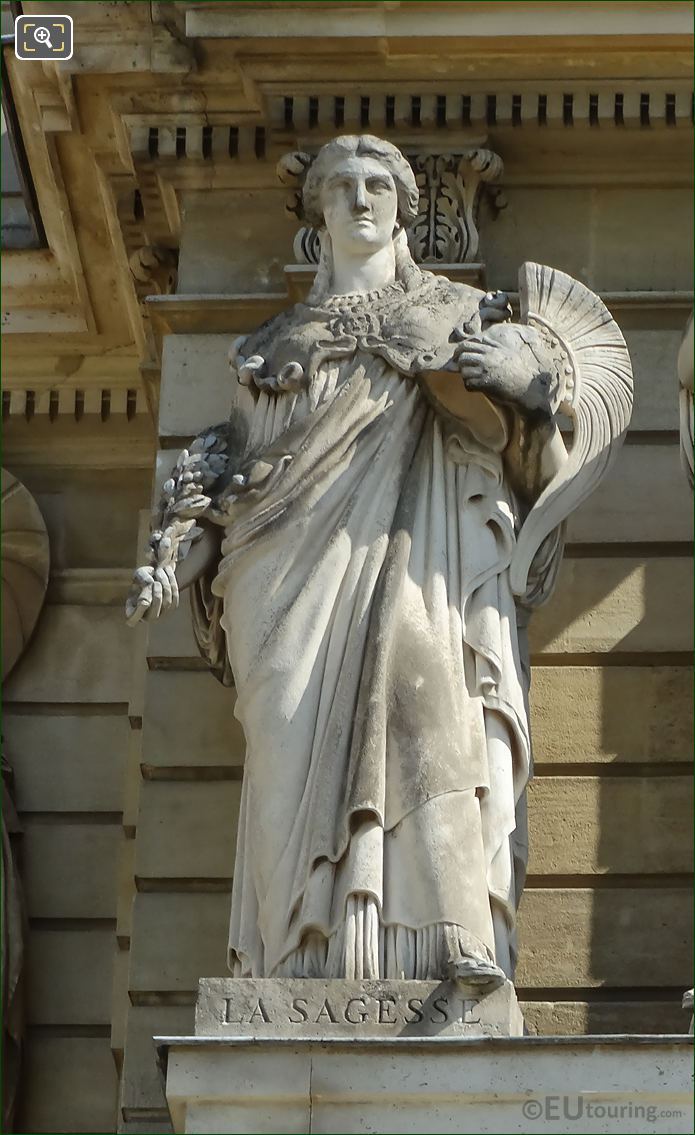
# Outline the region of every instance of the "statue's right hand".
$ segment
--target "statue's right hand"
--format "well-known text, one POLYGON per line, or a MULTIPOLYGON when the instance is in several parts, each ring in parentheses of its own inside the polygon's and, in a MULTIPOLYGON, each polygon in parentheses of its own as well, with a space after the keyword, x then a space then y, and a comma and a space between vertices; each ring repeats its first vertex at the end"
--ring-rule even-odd
POLYGON ((168 565, 139 567, 134 574, 133 583, 126 600, 126 622, 132 626, 144 619, 149 621, 158 618, 162 611, 178 606, 179 598, 179 590, 175 575, 174 569, 168 565))

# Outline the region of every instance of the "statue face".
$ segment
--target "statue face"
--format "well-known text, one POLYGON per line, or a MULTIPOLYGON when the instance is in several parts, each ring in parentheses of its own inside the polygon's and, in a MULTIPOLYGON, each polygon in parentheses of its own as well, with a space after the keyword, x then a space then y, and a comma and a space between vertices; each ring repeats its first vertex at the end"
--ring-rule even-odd
POLYGON ((397 217, 397 193, 393 177, 376 159, 352 156, 338 162, 321 187, 321 201, 325 223, 335 249, 353 257, 361 254, 366 256, 384 247, 392 240, 397 217))

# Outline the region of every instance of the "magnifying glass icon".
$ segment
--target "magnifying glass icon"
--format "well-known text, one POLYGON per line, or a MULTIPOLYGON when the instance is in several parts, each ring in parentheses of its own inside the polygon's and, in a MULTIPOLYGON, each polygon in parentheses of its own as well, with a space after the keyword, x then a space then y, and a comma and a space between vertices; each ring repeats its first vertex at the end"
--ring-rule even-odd
POLYGON ((48 28, 39 26, 34 30, 34 38, 38 43, 46 45, 52 51, 52 45, 50 39, 50 32, 48 28))

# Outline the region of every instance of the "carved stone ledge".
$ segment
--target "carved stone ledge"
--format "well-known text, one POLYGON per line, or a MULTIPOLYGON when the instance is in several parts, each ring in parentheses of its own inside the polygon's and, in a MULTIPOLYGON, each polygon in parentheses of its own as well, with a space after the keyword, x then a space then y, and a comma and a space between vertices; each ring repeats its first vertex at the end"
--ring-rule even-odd
MULTIPOLYGON (((312 284, 315 266, 293 264, 284 266, 287 293, 181 293, 169 296, 150 295, 145 302, 159 334, 228 334, 245 332, 284 310, 292 303, 302 300, 312 284)), ((688 291, 612 291, 599 294, 611 312, 633 311, 637 313, 651 310, 677 313, 692 308, 693 294, 688 291)), ((485 288, 484 264, 451 265, 442 263, 427 265, 427 269, 455 281, 485 288)), ((515 292, 508 292, 514 307, 518 298, 515 292)))

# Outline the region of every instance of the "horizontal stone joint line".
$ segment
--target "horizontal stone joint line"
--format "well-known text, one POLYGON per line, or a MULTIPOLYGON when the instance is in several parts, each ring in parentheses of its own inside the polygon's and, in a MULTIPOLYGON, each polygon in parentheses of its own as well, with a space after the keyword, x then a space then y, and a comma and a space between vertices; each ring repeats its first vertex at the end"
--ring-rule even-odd
POLYGON ((3 713, 10 716, 126 716, 128 712, 128 702, 88 702, 84 703, 70 702, 14 702, 7 700, 3 702, 3 713))
POLYGON ((231 877, 210 878, 188 877, 148 877, 136 875, 134 879, 137 891, 143 893, 231 893, 233 881, 231 877))
POLYGON ((579 986, 569 987, 530 987, 516 986, 516 992, 520 1001, 533 1002, 561 1002, 616 1003, 627 1004, 635 1002, 674 1002, 680 1005, 683 992, 681 986, 653 987, 636 986, 632 987, 583 987, 579 986))
POLYGON ((30 929, 52 932, 75 931, 85 931, 110 930, 115 932, 117 923, 116 918, 84 917, 42 917, 30 916, 28 920, 30 929))
POLYGON ((140 765, 142 778, 148 781, 203 781, 208 782, 221 781, 241 781, 243 777, 243 765, 226 766, 175 766, 155 765, 144 763, 140 765))
POLYGON ((576 559, 580 558, 615 559, 639 556, 643 559, 652 559, 678 557, 691 558, 693 554, 693 542, 641 541, 629 542, 569 543, 565 546, 565 558, 576 559))
POLYGON ((615 651, 599 652, 559 653, 542 652, 530 655, 531 667, 565 667, 569 666, 588 667, 634 666, 638 667, 675 666, 692 667, 693 655, 688 651, 656 651, 651 650, 643 652, 627 652, 615 651))
POLYGON ((534 780, 556 777, 560 778, 567 777, 582 778, 597 777, 601 779, 626 778, 679 777, 692 778, 692 762, 624 762, 615 760, 603 762, 570 762, 534 761, 534 780))
POLYGON ((66 1022, 58 1024, 27 1024, 27 1032, 29 1041, 35 1037, 39 1037, 69 1039, 78 1038, 111 1039, 111 1028, 110 1024, 98 1025, 73 1024, 66 1022))
POLYGON ((179 657, 169 656, 147 656, 147 667, 151 671, 210 672, 210 665, 201 657, 187 657, 183 656, 179 657))
POLYGON ((561 888, 566 889, 586 889, 597 890, 609 888, 638 890, 664 887, 681 888, 687 891, 692 891, 693 873, 666 873, 640 874, 611 873, 608 869, 605 874, 537 874, 529 873, 526 878, 525 892, 529 891, 561 888))
POLYGON ((39 811, 23 810, 18 812, 22 820, 34 825, 77 826, 83 825, 96 826, 120 826, 122 822, 122 812, 98 811, 39 811))
POLYGON ((121 1110, 123 1118, 126 1122, 151 1122, 163 1123, 169 1120, 169 1113, 167 1108, 149 1108, 123 1107, 121 1110))
POLYGON ((183 991, 129 990, 129 999, 132 1006, 139 1007, 176 1006, 183 1007, 194 1006, 197 1000, 198 992, 197 988, 183 991))

